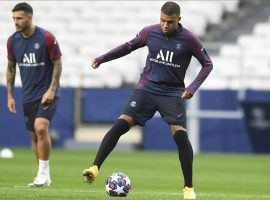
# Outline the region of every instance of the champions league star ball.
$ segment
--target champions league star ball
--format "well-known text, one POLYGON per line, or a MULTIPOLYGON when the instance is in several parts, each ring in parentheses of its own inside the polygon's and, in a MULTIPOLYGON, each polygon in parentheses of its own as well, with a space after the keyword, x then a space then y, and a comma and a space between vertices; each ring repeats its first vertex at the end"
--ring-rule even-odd
POLYGON ((126 175, 122 173, 118 172, 119 173, 114 173, 110 176, 108 177, 106 182, 105 184, 106 192, 107 192, 109 196, 116 197, 126 197, 130 191, 131 189, 131 182, 127 175, 126 175))

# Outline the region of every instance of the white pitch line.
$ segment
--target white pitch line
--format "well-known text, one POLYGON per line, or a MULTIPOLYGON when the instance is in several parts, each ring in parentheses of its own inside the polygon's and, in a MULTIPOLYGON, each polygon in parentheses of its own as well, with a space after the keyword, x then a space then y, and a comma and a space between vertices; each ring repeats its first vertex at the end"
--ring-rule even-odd
MULTIPOLYGON (((257 199, 270 199, 270 195, 258 195, 238 194, 231 194, 231 195, 212 193, 197 193, 197 196, 200 197, 229 197, 227 198, 231 197, 231 198, 235 197, 252 199, 256 198, 257 199)), ((41 187, 37 187, 37 189, 42 189, 36 191, 46 191, 48 190, 58 192, 63 192, 82 193, 105 193, 105 190, 88 190, 88 191, 80 189, 71 190, 69 189, 60 189, 41 187)), ((177 196, 181 195, 181 192, 177 193, 163 192, 147 192, 148 195, 159 195, 163 196, 164 195, 168 196, 169 195, 173 196, 177 196)), ((24 188, 28 190, 32 190, 36 188, 35 187, 31 187, 19 185, 14 185, 15 188, 24 188)), ((14 191, 14 188, 1 188, 0 186, 0 190, 10 190, 14 191)), ((134 194, 144 194, 144 196, 146 192, 140 192, 130 191, 134 194)))
POLYGON ((234 194, 228 195, 224 194, 210 193, 198 193, 197 196, 202 196, 209 197, 213 196, 218 197, 233 197, 250 198, 254 199, 254 198, 258 199, 256 198, 266 199, 270 199, 270 195, 256 195, 240 194, 234 194))

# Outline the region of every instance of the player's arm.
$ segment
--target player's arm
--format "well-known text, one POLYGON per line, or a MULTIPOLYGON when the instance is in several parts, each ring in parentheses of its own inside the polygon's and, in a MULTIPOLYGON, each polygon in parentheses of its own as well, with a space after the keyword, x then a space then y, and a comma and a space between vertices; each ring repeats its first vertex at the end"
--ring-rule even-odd
POLYGON ((136 38, 129 42, 127 42, 113 49, 101 56, 92 60, 92 62, 91 66, 95 69, 99 67, 101 63, 104 63, 113 60, 117 59, 126 55, 130 53, 136 49, 140 47, 139 46, 137 42, 136 43, 132 43, 132 41, 136 41, 136 38))
POLYGON ((205 80, 213 69, 213 65, 211 60, 209 56, 206 51, 201 42, 198 38, 194 36, 194 37, 191 38, 190 43, 190 47, 193 55, 200 63, 202 67, 198 74, 192 83, 188 86, 183 94, 182 98, 187 99, 191 98, 197 90, 205 80))
POLYGON ((7 53, 8 63, 6 72, 7 90, 7 106, 9 111, 13 113, 16 113, 16 104, 13 95, 15 81, 16 71, 16 60, 15 55, 12 48, 11 42, 12 38, 10 37, 9 36, 7 43, 7 53))
POLYGON ((99 67, 100 65, 101 64, 112 60, 117 59, 126 55, 137 49, 142 47, 146 45, 146 40, 148 33, 149 32, 147 28, 144 28, 135 38, 130 41, 123 44, 111 50, 103 55, 96 58, 92 60, 91 66, 95 69, 99 67))
POLYGON ((44 94, 41 102, 42 104, 46 103, 50 103, 54 99, 57 89, 59 85, 59 82, 62 70, 62 63, 60 57, 59 59, 53 60, 54 68, 52 76, 52 80, 49 88, 45 94, 44 94))
POLYGON ((54 66, 54 68, 51 81, 50 86, 46 92, 43 96, 41 102, 42 104, 46 103, 50 103, 54 99, 57 89, 59 86, 59 82, 62 70, 61 53, 58 43, 54 35, 51 33, 47 31, 45 34, 46 48, 49 56, 54 66))
POLYGON ((6 72, 7 90, 7 106, 10 112, 15 113, 16 113, 16 104, 13 95, 15 81, 16 71, 16 62, 12 61, 13 60, 8 60, 8 63, 6 72))
POLYGON ((52 61, 54 65, 54 70, 52 75, 52 79, 50 87, 50 90, 56 91, 59 85, 59 82, 62 70, 62 63, 60 58, 56 60, 54 60, 52 61))

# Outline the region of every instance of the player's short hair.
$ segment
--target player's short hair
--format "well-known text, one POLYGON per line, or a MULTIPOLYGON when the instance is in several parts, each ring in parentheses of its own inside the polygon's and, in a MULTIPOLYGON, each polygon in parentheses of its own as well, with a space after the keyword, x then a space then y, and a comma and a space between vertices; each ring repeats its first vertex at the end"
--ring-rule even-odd
POLYGON ((21 11, 23 11, 32 15, 33 15, 33 9, 28 3, 24 2, 16 4, 14 8, 13 7, 12 12, 21 11))
POLYGON ((177 3, 168 1, 169 2, 167 2, 162 6, 161 11, 166 15, 173 15, 175 14, 180 16, 180 7, 177 3))

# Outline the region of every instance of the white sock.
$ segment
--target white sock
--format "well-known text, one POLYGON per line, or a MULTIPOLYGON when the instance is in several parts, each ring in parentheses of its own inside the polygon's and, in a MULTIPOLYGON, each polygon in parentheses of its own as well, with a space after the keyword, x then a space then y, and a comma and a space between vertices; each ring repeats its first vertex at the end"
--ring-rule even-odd
POLYGON ((40 160, 39 158, 39 165, 38 174, 43 174, 50 175, 49 162, 49 160, 40 160))

